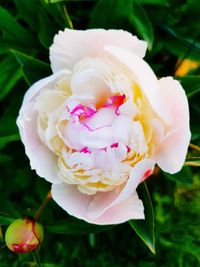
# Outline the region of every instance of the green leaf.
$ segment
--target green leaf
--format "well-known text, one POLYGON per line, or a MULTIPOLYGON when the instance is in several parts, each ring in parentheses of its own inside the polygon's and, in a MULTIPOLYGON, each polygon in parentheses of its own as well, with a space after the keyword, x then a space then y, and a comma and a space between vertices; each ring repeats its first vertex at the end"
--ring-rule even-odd
POLYGON ((200 167, 200 157, 190 157, 189 159, 188 157, 184 164, 186 166, 200 167))
POLYGON ((151 50, 153 45, 154 37, 153 27, 148 15, 144 8, 141 5, 137 4, 134 1, 133 7, 133 11, 130 16, 129 19, 129 20, 134 27, 138 34, 142 38, 148 42, 148 49, 151 50))
POLYGON ((5 60, 0 63, 0 102, 14 87, 14 86, 18 81, 21 78, 22 74, 20 66, 17 63, 14 57, 12 56, 8 56, 5 60))
POLYGON ((163 38, 163 43, 166 48, 167 49, 173 54, 181 58, 188 58, 196 61, 200 61, 200 42, 195 39, 196 38, 191 38, 186 36, 182 36, 182 34, 177 30, 170 28, 171 27, 162 26, 162 28, 165 32, 166 37, 165 41, 163 38))
POLYGON ((0 225, 8 225, 12 223, 15 219, 8 216, 1 212, 0 213, 0 225))
POLYGON ((0 148, 2 145, 6 145, 7 143, 20 140, 20 136, 16 134, 16 135, 1 136, 0 139, 0 148))
POLYGON ((7 162, 12 160, 12 157, 7 155, 3 153, 0 153, 0 164, 7 162))
POLYGON ((174 175, 164 172, 162 172, 164 177, 166 177, 168 179, 177 183, 177 182, 187 184, 185 185, 190 184, 192 183, 192 179, 191 178, 193 174, 192 173, 190 168, 186 166, 184 166, 178 173, 172 174, 174 175))
POLYGON ((11 40, 15 43, 19 43, 23 46, 30 45, 32 46, 35 41, 31 34, 30 35, 29 31, 22 27, 12 15, 5 9, 1 7, 0 8, 0 28, 4 35, 5 39, 7 39, 11 40))
POLYGON ((115 225, 107 225, 99 226, 101 225, 90 224, 84 221, 76 219, 72 217, 69 218, 65 220, 58 221, 46 226, 46 229, 51 232, 59 234, 79 235, 93 233, 97 233, 106 231, 111 229, 115 227, 115 225))
POLYGON ((137 3, 140 4, 156 5, 159 5, 168 7, 169 5, 169 1, 167 0, 136 0, 137 3))
POLYGON ((154 213, 152 204, 148 190, 148 189, 145 183, 142 183, 138 188, 138 192, 140 199, 142 199, 144 205, 145 219, 146 220, 130 220, 129 223, 131 226, 151 251, 151 252, 155 254, 155 244, 154 225, 154 213))
POLYGON ((198 95, 196 94, 200 93, 200 76, 184 76, 186 77, 177 78, 180 79, 182 85, 185 90, 186 94, 188 98, 193 98, 191 97, 198 95))
POLYGON ((38 14, 40 13, 42 5, 41 6, 40 1, 30 0, 26 1, 22 0, 15 0, 15 3, 18 10, 20 19, 21 19, 26 22, 30 29, 36 32, 38 32, 39 23, 38 22, 38 14))
POLYGON ((124 8, 124 2, 120 0, 100 0, 95 7, 91 15, 91 19, 89 24, 89 28, 106 28, 104 29, 116 28, 114 29, 121 28, 126 29, 127 25, 128 22, 129 24, 129 17, 131 14, 132 10, 132 6, 133 0, 127 0, 126 3, 126 8, 124 8), (105 14, 112 14, 112 16, 105 16, 105 14))
POLYGON ((55 28, 55 24, 44 10, 40 12, 39 17, 40 27, 39 34, 39 38, 41 43, 45 48, 49 48, 49 47, 53 42, 53 38, 54 36, 57 32, 58 31, 56 27, 55 28))
POLYGON ((15 50, 11 50, 11 51, 16 58, 19 64, 21 65, 25 79, 29 85, 33 84, 35 82, 40 79, 50 75, 51 73, 50 66, 47 64, 41 61, 23 53, 15 50))
POLYGON ((66 2, 68 0, 45 0, 43 1, 47 4, 54 4, 62 2, 66 2))

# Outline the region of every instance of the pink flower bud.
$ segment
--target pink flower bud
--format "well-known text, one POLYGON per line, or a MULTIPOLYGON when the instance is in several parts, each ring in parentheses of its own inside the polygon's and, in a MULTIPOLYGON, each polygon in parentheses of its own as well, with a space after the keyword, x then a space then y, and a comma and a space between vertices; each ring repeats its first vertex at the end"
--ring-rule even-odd
POLYGON ((16 253, 24 253, 31 252, 37 250, 40 246, 40 245, 43 240, 43 226, 35 221, 34 219, 29 218, 26 218, 22 219, 16 219, 7 229, 5 235, 5 241, 8 248, 12 251, 16 253))

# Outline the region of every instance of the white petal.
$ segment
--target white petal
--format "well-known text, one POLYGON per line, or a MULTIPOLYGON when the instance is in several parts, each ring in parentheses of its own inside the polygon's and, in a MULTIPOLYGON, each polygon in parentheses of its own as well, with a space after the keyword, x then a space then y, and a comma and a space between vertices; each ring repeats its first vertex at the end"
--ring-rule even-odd
POLYGON ((139 200, 135 190, 127 199, 123 201, 119 204, 107 210, 104 214, 99 217, 95 219, 88 218, 86 214, 87 214, 87 210, 89 205, 93 198, 93 196, 86 194, 82 193, 77 190, 75 186, 69 185, 63 183, 61 184, 52 184, 52 196, 59 206, 61 207, 71 215, 84 220, 90 223, 102 225, 109 224, 119 224, 131 219, 144 219, 144 208, 141 200, 139 200))
POLYGON ((137 219, 145 219, 143 203, 142 202, 138 197, 136 190, 130 197, 123 201, 119 204, 114 206, 106 211, 103 215, 94 220, 90 221, 89 222, 101 225, 116 224, 122 223, 132 219, 136 220, 137 219))
POLYGON ((143 41, 138 40, 138 38, 125 31, 119 30, 111 30, 95 29, 85 30, 87 31, 65 29, 65 32, 60 31, 54 38, 53 44, 50 48, 50 56, 51 66, 54 73, 62 69, 68 69, 72 70, 74 65, 82 59, 89 57, 98 57, 103 55, 103 47, 106 45, 112 45, 120 47, 131 51, 137 55, 143 57, 146 51, 147 43, 143 41))
POLYGON ((38 135, 37 128, 37 112, 35 108, 34 102, 33 102, 37 95, 43 90, 49 86, 56 83, 59 78, 65 75, 69 75, 69 72, 62 71, 54 75, 52 75, 35 83, 27 92, 24 98, 22 106, 20 110, 19 115, 17 119, 17 123, 20 133, 22 141, 25 147, 25 151, 30 160, 31 168, 36 170, 36 172, 39 176, 43 177, 47 180, 55 183, 60 181, 57 174, 58 173, 57 160, 57 156, 49 150, 47 146, 42 143, 38 135))
POLYGON ((128 67, 135 77, 135 79, 138 84, 148 99, 152 107, 163 120, 168 124, 171 122, 172 118, 167 106, 161 95, 157 79, 154 73, 148 64, 143 60, 129 51, 116 47, 110 46, 106 46, 105 49, 107 51, 127 67, 128 67))
POLYGON ((190 131, 189 122, 189 110, 187 98, 183 89, 179 82, 170 77, 159 79, 159 84, 162 95, 168 105, 173 116, 173 120, 170 126, 166 127, 166 135, 163 140, 161 145, 157 152, 157 162, 160 167, 165 171, 170 173, 174 173, 180 171, 184 163, 191 135, 190 131))
POLYGON ((115 190, 95 195, 93 200, 89 206, 87 216, 92 219, 95 219, 99 217, 109 209, 122 202, 129 198, 143 178, 145 172, 150 169, 154 166, 154 162, 153 161, 148 159, 144 159, 135 165, 126 184, 122 190, 118 191, 117 187, 115 192, 115 190))
POLYGON ((43 144, 39 138, 37 131, 37 113, 33 109, 33 108, 30 102, 27 106, 23 106, 23 108, 17 120, 17 124, 19 129, 22 141, 25 147, 25 151, 30 161, 31 168, 36 170, 36 173, 40 176, 44 178, 48 181, 55 183, 60 183, 60 178, 59 180, 58 175, 57 156, 52 152, 51 152, 47 146, 43 144))
POLYGON ((89 195, 79 192, 75 186, 66 184, 67 183, 63 183, 61 184, 53 184, 52 187, 52 196, 59 206, 61 207, 71 215, 76 217, 80 219, 84 219, 85 220, 88 207, 88 206, 91 201, 93 197, 89 195))

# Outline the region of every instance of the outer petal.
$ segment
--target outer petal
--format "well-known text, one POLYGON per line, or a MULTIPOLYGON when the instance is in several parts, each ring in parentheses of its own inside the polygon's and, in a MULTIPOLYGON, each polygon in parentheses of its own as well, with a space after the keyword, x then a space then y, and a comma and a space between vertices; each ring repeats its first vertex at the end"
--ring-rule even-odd
POLYGON ((110 46, 106 46, 105 49, 107 51, 130 70, 133 74, 133 76, 140 87, 146 96, 150 103, 152 107, 156 112, 160 118, 162 118, 168 125, 171 121, 171 115, 167 106, 161 95, 158 85, 158 81, 154 73, 148 64, 142 59, 130 52, 121 48, 110 46))
POLYGON ((127 182, 125 186, 119 190, 116 187, 116 190, 113 190, 109 192, 96 194, 93 200, 88 208, 88 212, 87 216, 90 218, 94 218, 95 219, 103 215, 106 211, 128 199, 136 189, 138 185, 143 179, 145 172, 152 168, 154 166, 154 162, 153 161, 148 159, 144 159, 144 160, 137 163, 135 167, 133 169, 127 182))
POLYGON ((61 31, 55 36, 53 45, 50 48, 50 59, 53 72, 56 72, 62 69, 71 69, 72 71, 74 65, 79 61, 84 58, 91 57, 98 57, 103 54, 103 47, 106 45, 112 45, 124 48, 129 50, 141 57, 144 56, 147 48, 147 44, 145 41, 141 41, 135 36, 125 31, 121 30, 114 30, 94 29, 83 31, 79 30, 75 30, 65 29, 65 31, 61 31))
POLYGON ((189 124, 189 110, 187 98, 183 89, 179 82, 175 80, 171 77, 167 77, 159 80, 159 84, 161 93, 167 104, 170 109, 173 119, 172 124, 166 128, 166 135, 158 151, 157 157, 157 162, 160 167, 165 171, 170 173, 174 173, 180 171, 184 163, 187 152, 188 147, 191 136, 189 124))
POLYGON ((104 214, 93 221, 91 222, 93 223, 102 225, 107 224, 117 224, 125 222, 131 219, 145 219, 143 203, 142 202, 138 197, 137 191, 133 192, 131 196, 119 204, 114 206, 106 211, 104 214))
POLYGON ((34 99, 39 92, 53 82, 55 82, 58 77, 63 76, 65 72, 61 71, 55 75, 52 75, 46 78, 41 80, 33 85, 27 92, 24 98, 24 100, 17 119, 17 123, 20 133, 22 141, 25 147, 25 151, 30 161, 31 168, 36 170, 36 172, 39 176, 43 177, 47 180, 54 183, 61 182, 57 175, 58 171, 57 162, 57 156, 50 151, 41 141, 38 136, 37 129, 37 112, 34 108, 34 99))
POLYGON ((141 182, 146 171, 152 168, 154 164, 151 160, 146 159, 138 163, 133 170, 132 174, 124 188, 120 188, 107 192, 98 193, 94 196, 84 194, 78 191, 75 186, 64 184, 54 184, 52 187, 52 195, 55 201, 65 210, 71 215, 89 222, 99 224, 110 224, 121 223, 130 219, 144 219, 144 215, 142 202, 138 199, 137 194, 135 190, 139 182, 141 182))

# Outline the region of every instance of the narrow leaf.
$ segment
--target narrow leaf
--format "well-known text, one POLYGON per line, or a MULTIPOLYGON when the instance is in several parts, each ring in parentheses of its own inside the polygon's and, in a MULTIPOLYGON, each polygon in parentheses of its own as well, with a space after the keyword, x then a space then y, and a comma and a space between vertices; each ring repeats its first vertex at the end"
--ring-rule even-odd
POLYGON ((47 76, 50 75, 51 71, 49 65, 41 61, 23 53, 15 50, 11 50, 11 51, 16 58, 18 62, 21 66, 23 71, 24 76, 28 84, 30 85, 37 81, 38 80, 47 76))
POLYGON ((8 56, 5 60, 0 63, 0 101, 5 98, 8 93, 14 88, 14 86, 22 76, 21 68, 17 63, 14 57, 12 56, 8 56))
POLYGON ((173 54, 181 58, 188 58, 196 61, 200 61, 200 42, 196 40, 186 36, 182 36, 178 31, 169 27, 163 26, 162 27, 162 28, 165 32, 165 34, 167 38, 164 41, 163 39, 163 43, 168 50, 173 54))
POLYGON ((35 41, 31 34, 17 22, 17 20, 5 9, 1 7, 0 8, 0 28, 3 33, 5 37, 5 39, 10 39, 15 43, 19 43, 23 46, 30 45, 32 45, 35 41))
POLYGON ((15 219, 10 217, 5 214, 1 212, 0 213, 0 225, 8 225, 12 223, 15 219))
POLYGON ((79 235, 83 234, 96 233, 103 232, 111 229, 115 227, 114 225, 106 225, 102 226, 93 224, 90 224, 84 221, 79 220, 72 217, 69 218, 69 219, 58 221, 46 226, 46 229, 51 232, 53 232, 59 234, 79 235))
POLYGON ((184 89, 185 89, 187 97, 190 98, 191 98, 200 93, 200 76, 186 76, 181 78, 180 77, 181 85, 182 83, 184 89))
POLYGON ((169 1, 167 0, 135 0, 138 2, 136 3, 142 4, 155 5, 159 5, 168 7, 169 5, 169 1))
POLYGON ((0 146, 3 145, 7 144, 7 143, 20 140, 20 136, 17 134, 15 135, 1 136, 0 139, 0 146))
POLYGON ((145 183, 142 183, 138 188, 138 192, 140 199, 142 199, 144 206, 145 216, 145 220, 130 220, 129 223, 131 226, 151 251, 151 252, 155 254, 155 244, 154 225, 154 213, 152 204, 148 190, 148 189, 145 183))
POLYGON ((148 15, 144 8, 140 5, 135 3, 133 5, 133 11, 129 19, 132 24, 140 37, 147 41, 149 50, 151 50, 153 45, 154 37, 153 27, 148 15))

